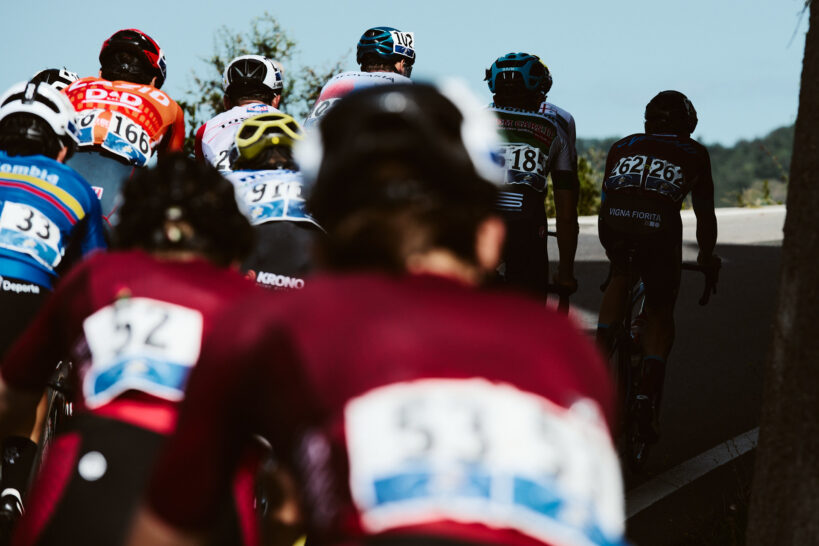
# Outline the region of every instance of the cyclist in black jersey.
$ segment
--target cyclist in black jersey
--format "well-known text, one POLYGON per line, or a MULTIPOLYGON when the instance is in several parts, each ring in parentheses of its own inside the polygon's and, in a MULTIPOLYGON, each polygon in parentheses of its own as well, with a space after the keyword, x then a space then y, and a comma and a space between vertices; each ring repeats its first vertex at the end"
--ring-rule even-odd
POLYGON ((645 373, 637 392, 642 419, 648 423, 647 439, 656 441, 658 434, 658 414, 667 359, 674 340, 674 308, 679 284, 682 236, 682 225, 679 211, 683 200, 690 191, 697 220, 698 263, 711 266, 720 259, 713 254, 717 235, 717 224, 714 209, 714 189, 708 150, 690 137, 698 122, 696 112, 690 100, 679 91, 662 91, 649 102, 645 111, 645 132, 628 136, 613 144, 608 155, 602 188, 602 202, 599 217, 599 236, 611 263, 611 279, 602 300, 597 331, 597 341, 605 355, 610 352, 613 325, 617 324, 625 309, 628 284, 634 280, 627 277, 626 264, 631 252, 635 268, 645 284, 647 321, 643 334, 644 364, 645 373))

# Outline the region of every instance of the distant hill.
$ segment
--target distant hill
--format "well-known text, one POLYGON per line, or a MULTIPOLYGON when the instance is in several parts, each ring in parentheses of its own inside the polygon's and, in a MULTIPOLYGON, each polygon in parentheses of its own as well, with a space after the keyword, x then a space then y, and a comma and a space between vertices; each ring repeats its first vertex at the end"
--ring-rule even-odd
MULTIPOLYGON (((794 134, 794 125, 777 128, 764 137, 752 140, 743 140, 730 147, 714 144, 706 144, 711 155, 712 171, 715 183, 717 206, 732 206, 740 204, 764 204, 784 201, 791 157, 794 134)), ((611 145, 621 137, 590 139, 578 138, 577 143, 578 153, 589 161, 594 171, 602 177, 606 154, 611 145)))

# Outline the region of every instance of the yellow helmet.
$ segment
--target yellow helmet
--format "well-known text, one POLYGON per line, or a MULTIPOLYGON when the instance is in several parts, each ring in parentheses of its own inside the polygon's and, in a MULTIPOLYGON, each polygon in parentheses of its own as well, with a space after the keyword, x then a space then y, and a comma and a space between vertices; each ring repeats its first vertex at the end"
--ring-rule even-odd
POLYGON ((292 149, 295 142, 302 139, 302 128, 293 117, 283 113, 265 113, 246 119, 239 128, 234 139, 234 145, 231 155, 231 164, 237 160, 246 161, 251 161, 255 158, 265 149, 276 146, 280 146, 292 149))

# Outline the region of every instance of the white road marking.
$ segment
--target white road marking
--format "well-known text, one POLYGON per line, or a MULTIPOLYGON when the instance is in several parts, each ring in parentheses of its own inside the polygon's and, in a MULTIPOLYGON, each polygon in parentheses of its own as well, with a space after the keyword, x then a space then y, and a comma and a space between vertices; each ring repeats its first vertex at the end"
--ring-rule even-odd
POLYGON ((756 448, 758 440, 758 427, 723 443, 671 469, 643 484, 627 492, 626 496, 627 518, 631 518, 637 514, 711 471, 756 448))

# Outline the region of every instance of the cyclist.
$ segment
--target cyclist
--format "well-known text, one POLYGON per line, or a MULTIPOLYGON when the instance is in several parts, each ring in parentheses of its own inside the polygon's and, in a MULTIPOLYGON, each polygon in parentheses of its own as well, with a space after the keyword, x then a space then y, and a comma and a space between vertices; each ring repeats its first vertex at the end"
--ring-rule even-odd
POLYGON ((195 154, 197 159, 209 162, 221 171, 230 171, 229 153, 239 126, 247 118, 265 113, 279 113, 278 108, 282 100, 283 78, 282 72, 273 61, 259 55, 243 55, 234 59, 226 66, 223 76, 224 104, 225 112, 219 114, 198 128, 195 141, 195 154))
POLYGON ((236 186, 238 203, 243 208, 256 232, 254 249, 242 265, 242 270, 260 286, 276 290, 287 289, 302 289, 305 285, 305 276, 312 271, 311 249, 315 238, 322 234, 321 227, 305 209, 305 193, 302 177, 292 155, 293 145, 301 139, 301 127, 290 115, 279 113, 269 113, 248 118, 239 127, 231 153, 231 166, 234 170, 225 176, 236 186))
POLYGON ((134 167, 145 167, 155 160, 155 154, 161 155, 182 149, 185 134, 183 110, 161 89, 166 77, 166 64, 164 54, 157 43, 145 33, 136 29, 125 29, 116 32, 103 43, 99 57, 101 66, 99 76, 80 79, 67 87, 65 91, 78 113, 80 153, 76 154, 69 164, 91 183, 101 201, 103 214, 108 220, 114 212, 122 181, 132 175, 134 167))
POLYGON ((634 267, 646 286, 646 324, 642 334, 645 372, 637 391, 639 419, 648 441, 657 441, 659 433, 658 415, 667 360, 674 340, 674 309, 679 285, 682 237, 682 225, 679 211, 684 198, 690 191, 697 220, 698 263, 714 266, 719 259, 713 254, 717 236, 717 224, 714 209, 714 189, 708 150, 690 137, 699 121, 693 105, 685 95, 677 91, 662 91, 648 103, 645 110, 645 132, 628 136, 613 144, 608 155, 602 188, 602 203, 599 218, 599 236, 611 263, 611 278, 602 300, 596 339, 606 355, 611 349, 612 327, 624 313, 628 288, 627 257, 630 250, 634 251, 634 267))
POLYGON ((317 177, 308 202, 329 235, 319 243, 318 254, 332 274, 314 279, 306 290, 240 302, 222 316, 219 324, 229 335, 205 348, 199 368, 194 372, 177 431, 157 465, 148 498, 151 512, 142 514, 131 544, 180 544, 206 529, 241 439, 251 431, 264 431, 285 466, 296 469, 308 509, 308 538, 318 544, 516 544, 620 544, 624 517, 619 469, 606 424, 614 402, 605 369, 594 348, 566 319, 518 295, 480 290, 477 285, 496 268, 505 228, 492 209, 502 171, 491 160, 494 122, 475 100, 474 110, 458 107, 463 91, 442 93, 428 85, 374 87, 350 94, 327 114, 316 133, 308 134, 299 155, 306 179, 317 177), (216 364, 227 356, 230 366, 216 364))
POLYGON ((405 83, 411 83, 410 76, 415 60, 415 41, 413 32, 403 32, 391 27, 382 26, 370 28, 364 32, 357 45, 356 60, 360 67, 360 71, 349 71, 336 75, 324 85, 315 104, 304 123, 305 130, 317 124, 319 120, 337 100, 351 91, 377 85, 405 83))
MULTIPOLYGON (((56 278, 82 257, 105 247, 99 202, 87 182, 75 172, 63 164, 76 147, 75 112, 65 96, 48 84, 33 81, 15 84, 0 97, 0 309, 0 355, 4 354, 24 330, 50 293, 56 278)), ((19 500, 24 492, 36 447, 28 438, 32 431, 30 427, 15 438, 7 438, 3 445, 3 489, 0 512, 5 517, 21 510, 19 500), (10 462, 21 462, 12 468, 10 462)))
MULTIPOLYGON (((0 437, 30 430, 34 411, 56 361, 68 355, 73 363, 74 414, 67 430, 53 441, 27 501, 27 511, 18 526, 14 544, 64 544, 67 536, 75 544, 120 544, 155 454, 165 435, 171 433, 190 369, 197 361, 203 340, 219 333, 212 328, 214 314, 226 303, 258 289, 229 267, 250 250, 253 230, 234 202, 232 185, 209 166, 176 154, 160 159, 155 168, 141 170, 124 185, 124 203, 112 236, 118 251, 94 255, 70 271, 19 341, 7 352, 0 368, 0 437)), ((242 522, 252 510, 252 496, 236 499, 242 522)), ((223 539, 221 543, 255 543, 253 526, 242 531, 244 539, 223 539)), ((239 532, 235 515, 225 514, 225 531, 239 532)))
POLYGON ((574 275, 574 262, 578 234, 577 211, 578 188, 576 162, 572 161, 569 143, 565 134, 552 118, 538 112, 551 82, 548 72, 538 57, 527 53, 509 53, 497 59, 486 72, 486 79, 494 101, 488 108, 496 114, 498 126, 506 142, 502 146, 506 172, 505 183, 499 195, 498 206, 505 219, 508 233, 502 269, 504 282, 539 298, 546 298, 549 281, 547 242, 548 223, 544 203, 548 189, 546 176, 551 175, 554 194, 559 261, 556 283, 569 292, 576 290, 577 284, 574 275))

